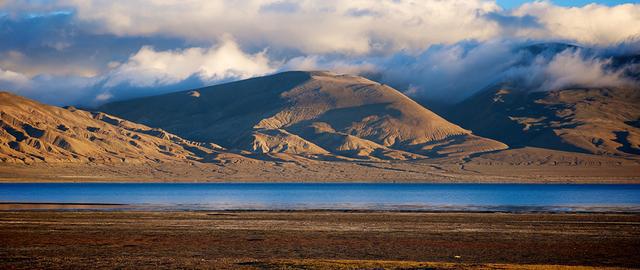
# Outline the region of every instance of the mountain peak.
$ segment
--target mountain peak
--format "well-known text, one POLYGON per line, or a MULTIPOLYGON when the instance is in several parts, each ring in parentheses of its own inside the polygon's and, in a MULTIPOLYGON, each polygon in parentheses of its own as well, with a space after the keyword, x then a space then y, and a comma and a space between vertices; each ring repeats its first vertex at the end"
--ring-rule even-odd
POLYGON ((229 148, 261 153, 291 153, 313 155, 335 155, 361 158, 366 153, 367 158, 400 159, 464 153, 469 149, 456 148, 470 141, 474 142, 473 152, 505 148, 503 144, 472 135, 469 131, 449 122, 392 88, 359 76, 343 75, 325 71, 291 71, 266 76, 182 92, 103 105, 100 110, 148 125, 162 128, 194 141, 215 142, 229 148), (201 94, 195 99, 191 94, 194 90, 201 94))

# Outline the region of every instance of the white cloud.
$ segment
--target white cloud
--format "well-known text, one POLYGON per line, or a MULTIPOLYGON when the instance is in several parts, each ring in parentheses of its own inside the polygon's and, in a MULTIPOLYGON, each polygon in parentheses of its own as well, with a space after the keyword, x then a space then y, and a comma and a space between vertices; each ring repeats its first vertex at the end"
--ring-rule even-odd
POLYGON ((566 87, 607 87, 628 86, 633 85, 634 82, 624 76, 624 69, 613 70, 605 68, 611 64, 611 61, 606 59, 599 59, 591 57, 585 57, 579 52, 564 51, 553 58, 543 69, 545 81, 539 88, 544 91, 562 89, 566 87))
POLYGON ((583 43, 603 45, 622 41, 640 35, 640 4, 627 4, 612 6, 592 4, 581 7, 563 7, 554 5, 548 1, 538 1, 524 4, 515 10, 505 11, 492 0, 354 0, 347 1, 335 0, 314 1, 310 0, 287 1, 277 0, 246 0, 230 1, 192 0, 186 1, 154 0, 104 1, 69 0, 34 2, 10 1, 3 7, 11 13, 30 11, 53 10, 63 8, 75 10, 77 19, 91 26, 93 30, 124 36, 145 36, 156 35, 177 37, 192 41, 219 42, 224 35, 231 34, 242 46, 292 49, 307 54, 340 53, 360 55, 371 53, 392 53, 401 50, 419 51, 433 44, 451 44, 464 40, 486 40, 513 35, 526 38, 547 39, 564 39, 583 43), (499 22, 500 18, 506 19, 511 17, 525 19, 499 22))
POLYGON ((535 17, 544 27, 526 32, 521 34, 531 38, 540 38, 547 39, 552 38, 569 40, 592 45, 608 45, 624 41, 632 38, 636 38, 640 37, 640 4, 625 4, 613 6, 608 6, 595 4, 591 4, 581 7, 564 7, 556 6, 547 1, 539 1, 541 2, 528 3, 523 5, 514 11, 514 15, 523 16, 527 15, 535 17))
POLYGON ((95 99, 96 101, 101 102, 107 101, 114 97, 113 96, 111 93, 107 92, 103 92, 103 93, 98 94, 95 99))
POLYGON ((143 47, 123 64, 113 64, 114 68, 107 76, 104 87, 113 87, 122 84, 127 84, 137 87, 148 87, 175 84, 193 76, 198 77, 202 82, 209 83, 229 79, 243 79, 269 73, 275 70, 264 52, 253 54, 247 54, 241 50, 235 42, 226 38, 220 45, 209 48, 201 48, 195 47, 182 50, 166 51, 159 51, 147 46, 143 47))
POLYGON ((409 88, 408 94, 417 98, 422 98, 444 100, 450 102, 455 102, 463 99, 498 79, 504 71, 508 69, 523 57, 513 50, 521 43, 514 43, 506 41, 490 41, 478 44, 461 43, 448 46, 433 47, 417 55, 400 54, 388 59, 384 59, 377 65, 382 76, 382 80, 400 88, 409 88))
POLYGON ((27 87, 30 83, 30 78, 23 74, 9 70, 4 70, 0 68, 0 85, 9 89, 14 88, 22 88, 27 87))
MULTIPOLYGON (((46 10, 56 6, 74 9, 78 20, 89 24, 94 30, 124 36, 144 36, 157 35, 178 37, 193 41, 217 42, 226 34, 230 34, 243 46, 280 48, 297 50, 309 54, 332 53, 360 54, 396 51, 404 49, 420 50, 437 43, 453 43, 465 39, 485 40, 499 33, 499 27, 482 15, 502 10, 494 1, 484 0, 405 0, 401 1, 387 0, 326 0, 322 1, 304 0, 295 1, 263 0, 214 1, 206 0, 173 1, 161 0, 97 1, 74 0, 62 0, 53 2, 30 3, 34 10, 46 10)), ((23 10, 25 5, 22 1, 14 1, 6 9, 23 10)))
POLYGON ((111 62, 107 64, 109 71, 105 73, 92 76, 38 74, 33 76, 0 68, 0 89, 7 90, 35 99, 58 105, 80 104, 89 105, 99 104, 118 98, 138 96, 171 91, 163 88, 179 84, 190 78, 196 78, 199 85, 209 85, 224 81, 249 78, 274 72, 279 62, 270 61, 265 51, 252 54, 243 52, 233 40, 226 38, 218 45, 206 48, 194 47, 181 50, 158 51, 151 47, 144 46, 122 63, 116 62, 111 62))
POLYGON ((295 57, 287 61, 278 69, 283 70, 303 70, 307 71, 318 70, 325 70, 345 74, 361 74, 371 72, 375 72, 377 68, 375 64, 365 61, 350 61, 345 59, 333 57, 327 57, 320 55, 314 55, 310 56, 305 56, 295 57))
POLYGON ((381 80, 394 86, 415 98, 448 102, 452 103, 460 101, 487 87, 506 82, 516 89, 526 91, 545 91, 563 89, 569 87, 631 87, 640 85, 638 81, 625 75, 629 71, 633 72, 638 64, 628 64, 613 68, 611 59, 588 50, 569 47, 563 51, 554 51, 553 46, 548 47, 548 54, 532 54, 527 47, 528 43, 508 41, 491 41, 480 43, 461 43, 448 46, 433 47, 417 55, 398 54, 391 58, 373 59, 376 72, 380 74, 381 80))

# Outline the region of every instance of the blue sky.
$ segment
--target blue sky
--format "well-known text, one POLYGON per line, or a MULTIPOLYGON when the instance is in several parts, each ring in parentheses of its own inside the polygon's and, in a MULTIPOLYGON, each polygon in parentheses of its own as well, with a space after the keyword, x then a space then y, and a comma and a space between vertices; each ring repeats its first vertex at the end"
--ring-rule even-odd
MULTIPOLYGON (((628 3, 639 3, 640 1, 632 0, 601 0, 597 1, 591 0, 554 0, 550 1, 556 5, 563 6, 583 6, 588 4, 593 3, 601 4, 610 6, 628 3)), ((530 0, 496 0, 500 5, 505 8, 510 9, 517 7, 524 3, 533 2, 530 0)))

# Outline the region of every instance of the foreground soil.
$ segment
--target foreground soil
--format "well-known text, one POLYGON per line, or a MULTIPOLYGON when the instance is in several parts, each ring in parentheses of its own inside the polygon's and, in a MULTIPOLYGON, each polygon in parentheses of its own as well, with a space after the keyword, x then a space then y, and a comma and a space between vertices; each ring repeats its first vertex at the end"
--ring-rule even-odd
POLYGON ((276 269, 478 269, 588 269, 592 267, 632 268, 640 266, 640 214, 563 214, 459 213, 337 212, 300 211, 292 212, 157 212, 27 211, 0 211, 0 269, 70 268, 76 269, 97 268, 193 268, 276 269))

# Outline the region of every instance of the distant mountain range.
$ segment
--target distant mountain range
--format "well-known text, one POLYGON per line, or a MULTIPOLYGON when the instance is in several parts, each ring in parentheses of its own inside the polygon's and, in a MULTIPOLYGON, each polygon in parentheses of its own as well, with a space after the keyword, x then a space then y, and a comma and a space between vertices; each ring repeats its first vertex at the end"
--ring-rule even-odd
POLYGON ((480 135, 506 143, 512 148, 518 148, 530 146, 551 149, 611 156, 627 156, 640 154, 640 131, 637 124, 640 119, 640 54, 618 54, 611 52, 599 52, 574 45, 559 43, 544 43, 531 45, 521 49, 537 56, 551 58, 560 53, 568 51, 575 52, 579 50, 589 58, 600 59, 610 65, 606 68, 615 69, 626 66, 626 77, 631 81, 635 81, 637 85, 606 87, 569 86, 562 89, 531 89, 529 85, 516 81, 503 80, 495 82, 460 103, 448 106, 440 112, 446 118, 480 135))
POLYGON ((638 125, 640 118, 640 93, 637 89, 619 88, 569 89, 540 92, 530 92, 505 88, 497 88, 484 91, 453 107, 448 114, 451 120, 483 136, 504 142, 514 148, 529 146, 595 154, 623 156, 640 154, 640 129, 638 125))
MULTIPOLYGON (((390 164, 386 168, 403 173, 419 173, 421 167, 444 163, 430 169, 445 170, 450 164, 451 170, 469 173, 464 164, 548 164, 564 164, 568 159, 573 164, 626 164, 630 162, 640 169, 640 87, 602 88, 572 88, 541 92, 533 92, 509 83, 499 83, 488 87, 464 101, 439 110, 444 118, 433 112, 391 87, 362 77, 321 71, 306 72, 292 71, 240 81, 163 95, 133 99, 106 104, 93 111, 49 106, 5 92, 0 94, 0 164, 47 164, 54 167, 72 163, 77 164, 234 164, 238 161, 278 162, 291 161, 302 166, 310 162, 351 162, 370 167, 374 164, 390 164), (412 166, 410 170, 397 167, 412 166)), ((530 47, 538 54, 550 48, 530 47)), ((623 61, 635 61, 632 56, 623 61)))

